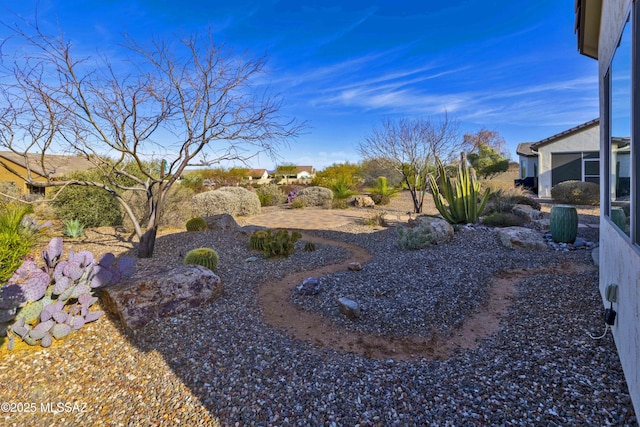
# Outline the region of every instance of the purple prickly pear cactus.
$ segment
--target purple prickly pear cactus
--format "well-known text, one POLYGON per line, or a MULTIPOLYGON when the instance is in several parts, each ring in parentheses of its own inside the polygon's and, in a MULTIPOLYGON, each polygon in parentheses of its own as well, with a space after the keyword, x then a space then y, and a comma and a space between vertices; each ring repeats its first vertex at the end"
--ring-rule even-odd
POLYGON ((90 307, 99 300, 94 294, 94 288, 102 287, 118 283, 122 277, 129 277, 134 273, 135 259, 128 257, 116 258, 112 253, 104 254, 98 262, 90 251, 75 252, 70 249, 67 260, 60 260, 63 251, 61 238, 53 238, 42 255, 45 265, 41 270, 33 260, 26 260, 5 286, 0 288, 0 333, 7 335, 12 348, 16 337, 31 345, 39 344, 44 347, 49 347, 55 339, 61 339, 81 328, 86 324, 97 320, 105 313, 101 311, 91 311, 90 307), (25 323, 25 315, 29 319, 25 323), (20 311, 20 307, 26 307, 20 311))
POLYGON ((42 257, 46 264, 49 269, 54 268, 62 254, 63 250, 63 239, 60 237, 56 237, 51 240, 48 245, 46 250, 42 252, 42 257))

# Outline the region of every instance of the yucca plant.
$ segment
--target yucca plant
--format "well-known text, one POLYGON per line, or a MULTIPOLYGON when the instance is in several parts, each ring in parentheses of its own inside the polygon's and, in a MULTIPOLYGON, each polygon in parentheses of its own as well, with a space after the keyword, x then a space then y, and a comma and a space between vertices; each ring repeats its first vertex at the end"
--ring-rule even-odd
POLYGON ((463 151, 457 170, 457 178, 452 178, 447 175, 445 168, 440 159, 436 159, 437 163, 437 171, 440 181, 440 186, 432 175, 429 176, 430 185, 435 205, 442 216, 451 224, 468 223, 476 223, 485 206, 489 196, 490 191, 488 187, 480 197, 480 184, 476 177, 475 171, 468 165, 466 155, 463 151))
POLYGON ((368 191, 371 195, 372 198, 377 205, 384 205, 389 204, 390 198, 400 191, 400 189, 389 187, 387 183, 387 178, 383 176, 379 176, 376 181, 376 185, 373 187, 368 189, 368 191))

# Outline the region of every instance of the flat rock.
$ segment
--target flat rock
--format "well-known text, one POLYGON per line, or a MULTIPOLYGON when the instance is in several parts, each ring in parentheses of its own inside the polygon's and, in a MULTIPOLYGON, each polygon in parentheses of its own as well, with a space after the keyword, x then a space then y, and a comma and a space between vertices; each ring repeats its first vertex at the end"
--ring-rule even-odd
POLYGON ((354 319, 359 318, 361 314, 360 305, 356 302, 350 299, 344 297, 338 298, 338 308, 341 313, 350 318, 354 319))
POLYGON ((149 274, 142 278, 133 277, 127 281, 117 285, 104 288, 101 297, 105 309, 117 315, 125 327, 130 330, 136 330, 153 320, 178 314, 216 299, 222 294, 223 286, 220 278, 210 270, 204 267, 196 265, 185 265, 166 271, 161 271, 149 274))
POLYGON ((514 249, 536 250, 547 248, 547 245, 541 233, 535 230, 523 227, 507 227, 503 228, 497 229, 498 236, 503 246, 514 249))
POLYGON ((529 205, 520 204, 516 204, 512 209, 512 213, 523 218, 528 222, 540 219, 542 215, 540 211, 535 209, 529 205))

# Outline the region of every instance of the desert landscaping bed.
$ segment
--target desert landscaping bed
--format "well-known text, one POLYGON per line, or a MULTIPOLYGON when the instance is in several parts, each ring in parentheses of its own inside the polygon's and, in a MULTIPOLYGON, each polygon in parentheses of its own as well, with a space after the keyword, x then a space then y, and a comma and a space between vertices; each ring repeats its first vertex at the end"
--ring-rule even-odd
MULTIPOLYGON (((288 259, 245 261, 255 253, 247 248, 247 235, 234 231, 181 232, 159 237, 153 259, 138 260, 138 275, 179 265, 186 250, 203 245, 216 247, 221 257, 217 272, 226 287, 220 299, 180 315, 152 322, 134 334, 125 334, 115 317, 92 323, 57 346, 44 350, 3 354, 0 369, 2 401, 38 404, 36 413, 3 413, 3 425, 542 425, 633 425, 637 423, 611 336, 595 342, 586 333, 602 331, 602 308, 598 291, 598 275, 588 250, 561 252, 551 250, 517 251, 500 246, 494 230, 480 227, 459 231, 450 243, 413 252, 397 248, 394 228, 375 229, 354 223, 334 229, 308 232, 309 236, 357 245, 371 253, 372 258, 358 272, 341 269, 321 276, 324 291, 315 296, 299 296, 292 289, 280 305, 301 315, 286 317, 291 324, 304 322, 303 313, 313 313, 324 318, 328 336, 358 334, 362 336, 419 337, 428 345, 452 339, 470 317, 488 303, 493 278, 508 278, 514 289, 504 313, 499 313, 497 333, 478 336, 474 344, 432 358, 418 352, 379 356, 373 348, 369 354, 339 349, 341 343, 323 342, 321 330, 302 340, 285 327, 271 325, 266 319, 260 290, 292 273, 311 274, 316 269, 348 260, 351 253, 339 244, 318 243, 315 253, 299 249, 288 259), (363 304, 361 319, 348 320, 336 309, 335 298, 346 295, 363 304), (56 414, 39 410, 46 402, 79 404, 79 410, 56 414)), ((96 252, 125 252, 132 246, 124 237, 111 241, 107 232, 99 232, 82 244, 96 252)), ((597 242, 597 228, 580 227, 579 236, 597 242)))

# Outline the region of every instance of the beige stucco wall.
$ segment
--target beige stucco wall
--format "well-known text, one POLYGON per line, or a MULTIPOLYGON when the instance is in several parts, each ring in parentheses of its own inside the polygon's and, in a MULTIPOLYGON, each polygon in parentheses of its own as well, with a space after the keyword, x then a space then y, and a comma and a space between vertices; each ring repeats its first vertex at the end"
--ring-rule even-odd
MULTIPOLYGON (((640 247, 631 244, 628 238, 605 216, 603 202, 601 208, 600 233, 600 265, 599 276, 600 290, 603 295, 608 284, 619 284, 618 302, 613 305, 618 314, 615 325, 612 330, 629 389, 636 411, 640 413, 640 247)), ((630 4, 631 0, 610 0, 603 3, 603 12, 600 30, 599 55, 599 77, 602 82, 609 66, 624 24, 624 20, 630 4)), ((604 85, 600 85, 601 121, 604 124, 604 85)), ((602 126, 601 153, 606 149, 605 141, 607 137, 602 126)), ((605 200, 608 196, 606 189, 601 186, 601 200, 605 200)), ((601 176, 604 176, 604 162, 601 161, 601 176)), ((606 308, 610 304, 603 297, 603 303, 606 308)))
POLYGON ((600 127, 596 125, 575 133, 562 137, 551 143, 538 147, 539 178, 538 191, 538 196, 542 198, 550 198, 552 185, 551 153, 565 153, 588 152, 598 151, 600 148, 600 127))

